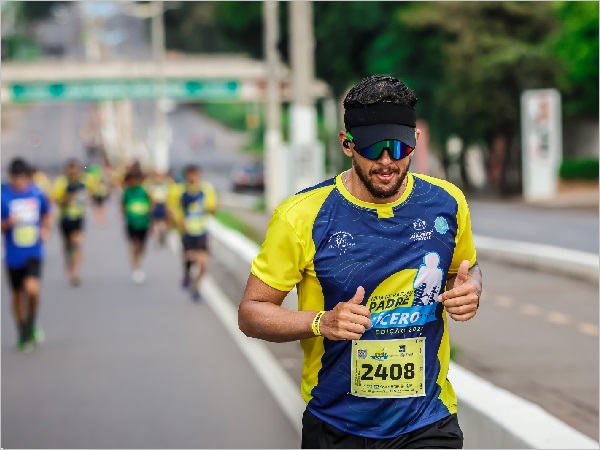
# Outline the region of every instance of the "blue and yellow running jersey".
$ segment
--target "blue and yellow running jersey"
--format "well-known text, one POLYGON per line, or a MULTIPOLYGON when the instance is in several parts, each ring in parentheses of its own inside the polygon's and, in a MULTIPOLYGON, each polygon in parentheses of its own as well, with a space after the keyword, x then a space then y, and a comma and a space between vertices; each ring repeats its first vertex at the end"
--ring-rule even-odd
POLYGON ((200 236, 206 233, 206 223, 208 215, 215 211, 217 204, 217 198, 216 193, 212 185, 207 182, 201 182, 199 188, 195 189, 188 188, 185 183, 180 183, 172 185, 167 198, 167 207, 173 220, 178 227, 181 234, 189 236, 200 236))
POLYGON ((320 336, 302 340, 304 359, 301 393, 311 413, 344 432, 376 439, 392 438, 429 425, 457 411, 457 399, 447 376, 450 358, 450 348, 445 308, 436 299, 445 288, 448 275, 457 273, 461 261, 468 260, 471 267, 476 261, 468 207, 462 192, 451 183, 427 176, 408 173, 406 191, 396 202, 385 204, 366 203, 353 197, 344 186, 340 175, 290 197, 275 210, 260 252, 253 262, 251 272, 268 285, 280 291, 289 291, 297 285, 299 310, 326 311, 353 297, 359 285, 365 288, 365 304, 371 312, 372 327, 357 341, 332 341, 320 336))
POLYGON ((74 182, 68 180, 67 176, 61 175, 56 179, 53 188, 53 193, 52 197, 58 206, 60 213, 60 220, 67 221, 78 221, 83 219, 85 214, 87 194, 91 189, 91 181, 87 174, 83 174, 78 181, 74 182))

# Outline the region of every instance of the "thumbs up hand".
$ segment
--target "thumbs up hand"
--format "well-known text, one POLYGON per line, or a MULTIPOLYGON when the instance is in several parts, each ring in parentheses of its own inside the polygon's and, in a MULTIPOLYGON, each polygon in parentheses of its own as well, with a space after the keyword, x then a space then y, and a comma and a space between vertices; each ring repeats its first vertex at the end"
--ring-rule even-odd
POLYGON ((448 313, 451 318, 457 321, 465 321, 474 317, 478 306, 481 289, 481 274, 478 266, 476 264, 471 270, 477 273, 476 277, 469 275, 469 261, 463 260, 453 281, 452 288, 443 293, 438 297, 438 301, 442 302, 448 313))
POLYGON ((354 295, 348 302, 339 302, 332 310, 328 311, 322 316, 320 327, 321 335, 332 340, 356 340, 360 339, 365 330, 372 326, 370 319, 370 312, 368 308, 362 305, 365 293, 364 287, 359 286, 354 295))

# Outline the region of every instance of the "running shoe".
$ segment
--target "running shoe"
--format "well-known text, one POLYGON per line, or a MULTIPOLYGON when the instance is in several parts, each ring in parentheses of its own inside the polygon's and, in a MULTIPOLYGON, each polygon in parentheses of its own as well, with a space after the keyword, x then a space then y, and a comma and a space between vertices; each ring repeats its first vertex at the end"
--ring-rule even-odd
POLYGON ((186 290, 189 288, 190 284, 190 277, 185 275, 181 282, 181 288, 185 290, 186 290))
POLYGON ((32 342, 37 345, 42 345, 45 340, 45 334, 43 330, 39 327, 35 326, 32 335, 32 342))
POLYGON ((143 270, 139 269, 137 269, 133 271, 132 275, 132 279, 134 283, 138 284, 142 284, 145 280, 146 276, 143 270))
POLYGON ((31 341, 26 341, 24 342, 19 342, 17 345, 17 351, 24 354, 31 353, 34 349, 34 343, 31 341))
POLYGON ((81 281, 79 277, 75 277, 70 280, 70 282, 71 286, 76 287, 78 287, 81 283, 81 281))
POLYGON ((202 300, 202 297, 198 289, 194 289, 196 290, 193 290, 191 297, 193 301, 198 303, 199 302, 202 300))

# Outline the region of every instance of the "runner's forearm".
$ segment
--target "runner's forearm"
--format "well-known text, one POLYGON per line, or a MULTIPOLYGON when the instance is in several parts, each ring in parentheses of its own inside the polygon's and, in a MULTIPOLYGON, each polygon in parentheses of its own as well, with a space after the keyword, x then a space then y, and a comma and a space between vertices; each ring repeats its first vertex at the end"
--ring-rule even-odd
POLYGON ((245 300, 240 305, 238 313, 239 326, 242 332, 248 336, 273 342, 287 342, 314 337, 312 329, 312 322, 317 312, 315 311, 291 311, 273 303, 261 301, 245 300))

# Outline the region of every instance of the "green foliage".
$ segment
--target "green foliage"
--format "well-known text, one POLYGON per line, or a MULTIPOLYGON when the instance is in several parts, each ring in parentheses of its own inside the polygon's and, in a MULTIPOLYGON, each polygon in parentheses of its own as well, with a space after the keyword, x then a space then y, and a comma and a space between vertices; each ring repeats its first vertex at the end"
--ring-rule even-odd
POLYGON ((203 103, 199 105, 200 111, 207 116, 216 120, 222 123, 226 126, 237 131, 246 131, 246 117, 248 108, 246 103, 203 103))
POLYGON ((598 117, 599 79, 599 2, 559 2, 555 4, 555 11, 561 23, 561 30, 554 38, 554 48, 566 69, 559 80, 561 89, 564 94, 563 100, 565 116, 571 116, 580 114, 598 117))
POLYGON ((453 361, 457 361, 457 359, 460 353, 461 353, 461 349, 459 346, 450 344, 450 359, 453 361))
POLYGON ((559 175, 562 180, 598 180, 599 176, 599 160, 596 158, 587 158, 583 159, 563 159, 559 169, 559 175))
POLYGON ((3 54, 2 57, 11 60, 30 60, 39 58, 41 52, 38 44, 33 39, 28 36, 20 34, 14 34, 2 37, 2 50, 3 54))
POLYGON ((454 131, 470 140, 489 139, 497 133, 502 132, 508 134, 517 130, 520 107, 519 100, 521 92, 525 89, 555 86, 559 68, 555 56, 550 52, 546 37, 556 29, 557 23, 551 4, 542 2, 436 2, 419 4, 399 18, 406 27, 433 34, 441 46, 441 66, 443 70, 443 79, 440 84, 429 86, 433 90, 434 102, 444 113, 445 117, 452 117, 454 131))
POLYGON ((18 16, 19 20, 26 23, 30 23, 43 20, 49 17, 52 13, 56 5, 63 3, 69 3, 65 1, 20 1, 18 7, 18 16))
POLYGON ((251 226, 238 218, 232 213, 224 209, 219 209, 215 214, 214 218, 227 227, 240 232, 253 241, 258 244, 262 244, 264 236, 260 236, 258 232, 251 226))

